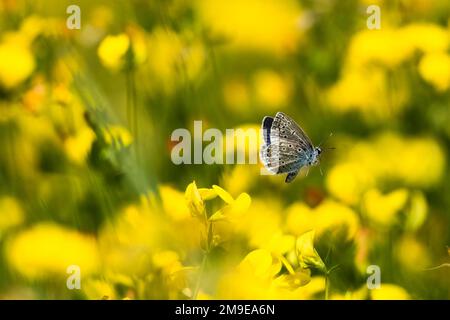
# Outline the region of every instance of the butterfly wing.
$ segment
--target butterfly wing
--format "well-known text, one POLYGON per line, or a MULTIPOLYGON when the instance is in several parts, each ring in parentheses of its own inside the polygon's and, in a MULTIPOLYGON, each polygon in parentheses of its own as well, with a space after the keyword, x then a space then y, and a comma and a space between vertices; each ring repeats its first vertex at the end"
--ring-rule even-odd
MULTIPOLYGON (((293 148, 284 147, 284 142, 281 142, 281 146, 277 143, 272 143, 270 146, 264 145, 261 150, 261 158, 266 168, 271 172, 277 174, 292 172, 300 169, 305 161, 302 160, 302 155, 295 152, 293 148)), ((293 142, 289 144, 294 147, 293 142)))
POLYGON ((270 134, 272 125, 274 119, 273 117, 265 116, 262 122, 263 136, 263 140, 264 142, 267 146, 271 144, 270 138, 270 134))
POLYGON ((314 148, 313 143, 307 135, 295 121, 288 116, 282 112, 277 112, 277 113, 272 123, 271 133, 273 134, 277 131, 277 135, 282 139, 292 141, 298 141, 302 149, 306 152, 313 152, 314 148))

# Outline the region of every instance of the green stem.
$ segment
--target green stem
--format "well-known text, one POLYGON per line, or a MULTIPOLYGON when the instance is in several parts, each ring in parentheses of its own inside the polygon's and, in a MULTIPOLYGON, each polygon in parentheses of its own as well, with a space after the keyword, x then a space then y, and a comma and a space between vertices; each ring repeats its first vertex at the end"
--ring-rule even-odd
POLYGON ((200 291, 201 282, 206 265, 211 246, 210 239, 212 239, 212 229, 206 213, 206 211, 205 210, 204 216, 205 220, 206 236, 206 249, 203 257, 202 262, 197 279, 197 280, 192 297, 193 300, 196 300, 198 295, 199 289, 200 291))
POLYGON ((195 287, 192 297, 192 300, 196 300, 198 295, 199 289, 200 291, 201 282, 205 267, 206 267, 208 253, 206 252, 205 251, 200 269, 195 287))
POLYGON ((138 146, 139 140, 138 111, 137 98, 135 78, 135 72, 131 67, 127 72, 127 122, 134 140, 133 146, 135 158, 139 165, 139 157, 138 146))

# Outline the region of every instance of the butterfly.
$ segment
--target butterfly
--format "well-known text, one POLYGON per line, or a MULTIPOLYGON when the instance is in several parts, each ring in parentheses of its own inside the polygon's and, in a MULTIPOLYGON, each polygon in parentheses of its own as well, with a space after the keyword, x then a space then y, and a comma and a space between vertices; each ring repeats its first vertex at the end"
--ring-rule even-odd
POLYGON ((278 112, 274 117, 265 116, 262 122, 262 131, 264 144, 261 149, 260 156, 265 167, 271 172, 277 174, 287 173, 286 183, 292 182, 298 174, 301 168, 313 166, 318 164, 320 155, 322 151, 320 147, 315 147, 310 139, 298 124, 292 119, 282 112, 278 112))

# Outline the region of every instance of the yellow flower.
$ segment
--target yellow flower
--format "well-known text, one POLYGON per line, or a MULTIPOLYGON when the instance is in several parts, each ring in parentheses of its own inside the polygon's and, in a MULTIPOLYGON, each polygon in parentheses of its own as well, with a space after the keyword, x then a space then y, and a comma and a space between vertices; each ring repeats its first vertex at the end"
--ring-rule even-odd
POLYGON ((375 148, 378 150, 381 163, 381 150, 385 150, 386 143, 391 146, 389 152, 384 154, 385 168, 383 168, 386 177, 396 178, 403 181, 409 185, 417 187, 429 187, 437 183, 441 178, 445 169, 446 158, 441 146, 433 138, 404 138, 390 134, 383 134, 377 139, 375 148), (424 153, 428 156, 423 157, 424 153), (392 147, 396 144, 398 147, 392 147))
POLYGON ((185 268, 183 266, 177 253, 173 251, 162 251, 153 255, 153 262, 155 269, 161 272, 167 285, 167 289, 169 289, 173 295, 173 298, 175 298, 177 293, 178 292, 185 288, 187 284, 185 268))
POLYGON ((204 213, 205 207, 203 200, 199 191, 196 185, 195 181, 194 181, 186 187, 185 196, 186 203, 189 209, 192 216, 201 218, 204 217, 204 213))
POLYGON ((332 301, 333 300, 366 300, 368 295, 368 291, 369 291, 366 285, 365 285, 354 291, 348 291, 343 294, 336 293, 331 296, 332 301))
POLYGON ((298 257, 301 268, 316 268, 324 272, 326 271, 326 266, 317 252, 314 247, 314 233, 315 235, 314 229, 303 234, 297 238, 296 245, 296 253, 298 257))
POLYGON ((247 211, 250 206, 251 202, 250 196, 246 193, 242 193, 235 199, 226 191, 222 188, 216 185, 213 185, 213 189, 215 192, 227 205, 216 212, 208 219, 211 221, 217 221, 225 218, 230 221, 234 221, 238 219, 247 211))
POLYGON ((370 293, 373 300, 406 300, 410 299, 410 297, 406 290, 399 286, 392 284, 386 284, 382 283, 380 288, 378 289, 370 290, 370 293))
POLYGON ((372 173, 357 163, 348 163, 342 162, 333 167, 329 172, 326 178, 326 184, 327 188, 331 194, 348 204, 356 204, 359 200, 363 190, 367 189, 375 183, 375 178, 372 173))
POLYGON ((101 61, 106 67, 111 69, 116 70, 120 69, 125 63, 125 56, 130 46, 130 37, 126 34, 122 33, 117 35, 111 35, 104 38, 100 44, 97 51, 99 57, 101 61))
POLYGON ((281 269, 281 263, 278 259, 274 259, 268 251, 260 249, 250 252, 241 262, 237 268, 226 274, 219 281, 217 292, 219 299, 269 299, 277 297, 277 288, 274 282, 274 277, 278 274, 281 269))
POLYGON ((103 30, 106 30, 109 25, 114 21, 114 14, 111 8, 105 5, 98 5, 93 8, 92 9, 89 21, 90 25, 91 24, 96 28, 103 30))
POLYGON ((349 50, 346 63, 347 67, 361 67, 370 63, 380 63, 388 67, 394 67, 398 65, 411 57, 415 50, 427 53, 430 52, 442 52, 446 51, 449 45, 449 39, 445 29, 437 25, 429 24, 411 24, 401 28, 394 28, 386 27, 374 32, 371 30, 365 30, 354 35, 349 46, 349 50))
POLYGON ((289 102, 292 92, 292 85, 291 81, 287 77, 277 73, 270 70, 262 70, 257 72, 254 76, 254 89, 256 94, 256 98, 259 105, 268 110, 277 110, 281 108, 286 106, 289 102))
POLYGON ((183 193, 167 185, 161 185, 159 189, 160 194, 164 211, 175 221, 182 221, 186 219, 191 217, 189 209, 186 204, 185 198, 183 193))
POLYGON ((20 84, 31 75, 35 67, 35 63, 34 58, 28 47, 21 43, 11 41, 5 42, 4 40, 0 45, 0 85, 7 89, 10 89, 20 84))
POLYGON ((108 144, 119 147, 128 147, 133 141, 133 137, 129 131, 125 127, 117 125, 110 125, 104 128, 103 129, 103 135, 106 142, 108 144))
POLYGON ((374 115, 376 119, 389 117, 401 110, 405 105, 408 100, 409 94, 406 87, 403 82, 399 82, 395 91, 392 91, 387 81, 386 71, 377 66, 344 69, 342 77, 326 92, 326 97, 333 108, 338 111, 343 112, 354 110, 360 111, 367 116, 367 120, 373 121, 374 115))
POLYGON ((183 81, 195 79, 201 72, 205 62, 205 50, 201 42, 195 39, 190 35, 181 35, 170 29, 158 27, 154 29, 147 39, 148 45, 148 50, 151 54, 151 59, 143 66, 147 72, 152 75, 151 83, 152 87, 147 88, 154 91, 154 88, 163 89, 164 92, 171 93, 179 85, 185 83, 183 81))
POLYGON ((430 258, 428 254, 427 249, 423 244, 410 235, 404 235, 396 244, 394 250, 396 256, 401 265, 409 270, 414 271, 422 271, 429 266, 430 262, 430 258))
POLYGON ((430 53, 425 55, 421 60, 419 64, 419 72, 423 79, 431 84, 439 91, 443 91, 447 90, 450 86, 450 56, 446 53, 440 52, 435 53, 430 53))
POLYGON ((225 190, 222 188, 216 185, 213 185, 213 189, 217 194, 225 203, 230 204, 234 201, 233 197, 225 190))
POLYGON ((4 233, 9 229, 19 225, 23 223, 25 216, 22 208, 19 202, 15 198, 7 196, 0 197, 0 240, 4 233))
POLYGON ((130 38, 130 43, 132 51, 132 61, 133 65, 138 66, 142 65, 147 59, 147 40, 146 35, 143 30, 133 25, 127 27, 127 33, 130 38))
POLYGON ((255 166, 241 165, 235 165, 231 171, 225 172, 222 179, 224 188, 230 192, 230 194, 234 195, 239 194, 250 189, 255 183, 255 178, 258 174, 260 169, 255 166))
POLYGON ((410 201, 410 205, 407 212, 406 220, 405 224, 405 228, 410 231, 414 231, 420 228, 426 219, 428 212, 428 205, 425 197, 422 192, 417 191, 412 193, 410 201))
POLYGON ((118 298, 113 284, 107 281, 98 279, 91 279, 84 280, 81 288, 88 299, 92 299, 97 300, 104 299, 113 300, 118 298))
POLYGON ((276 256, 280 256, 292 250, 295 246, 295 237, 291 235, 285 234, 284 234, 280 232, 274 234, 268 239, 269 241, 261 247, 269 251, 274 255, 276 256))
POLYGON ((429 23, 418 23, 416 24, 411 24, 404 27, 401 30, 400 36, 406 41, 415 49, 425 53, 440 52, 445 52, 449 47, 450 39, 446 30, 441 26, 429 23))
POLYGON ((300 9, 295 1, 284 1, 268 0, 264 1, 250 0, 245 1, 233 0, 226 1, 216 0, 210 0, 206 1, 199 1, 197 7, 201 20, 212 29, 213 35, 224 37, 234 46, 238 48, 262 50, 278 54, 282 54, 294 50, 298 41, 301 37, 302 31, 301 26, 302 18, 300 9))
POLYGON ((150 272, 151 262, 151 253, 158 249, 161 244, 160 234, 162 223, 157 217, 158 216, 143 198, 139 205, 131 205, 121 210, 114 220, 106 223, 101 229, 99 235, 99 245, 104 265, 108 271, 129 276, 144 276, 150 272))
POLYGON ((250 207, 247 213, 235 222, 236 231, 246 236, 250 245, 254 248, 270 248, 273 237, 282 233, 281 226, 281 216, 282 208, 280 203, 272 199, 268 199, 264 200, 260 199, 253 199, 250 207))
POLYGON ((266 250, 258 249, 260 250, 255 250, 249 253, 238 266, 238 270, 240 271, 254 274, 255 276, 263 279, 272 277, 278 273, 281 269, 281 262, 273 259, 270 253, 266 250))
POLYGON ((291 290, 295 290, 307 284, 311 281, 311 273, 310 269, 301 269, 301 268, 292 274, 284 274, 275 279, 274 281, 276 285, 281 287, 282 288, 286 288, 291 290))
POLYGON ((357 67, 361 67, 370 63, 380 63, 388 67, 395 67, 410 57, 413 52, 414 48, 413 44, 410 41, 406 41, 398 29, 394 29, 387 27, 383 27, 382 29, 377 31, 369 30, 360 31, 353 36, 350 43, 346 63, 347 66, 357 67))
POLYGON ((363 201, 363 206, 365 215, 373 222, 380 225, 385 226, 389 226, 396 222, 397 216, 400 210, 404 208, 406 204, 408 197, 408 191, 405 189, 399 189, 383 196, 378 189, 371 189, 364 194, 363 201))
POLYGON ((26 276, 33 279, 47 277, 58 275, 62 276, 67 275, 66 270, 71 265, 75 265, 79 266, 82 274, 86 276, 95 272, 99 269, 99 258, 97 244, 93 237, 50 223, 42 223, 20 233, 9 242, 7 248, 7 256, 10 263, 17 271, 26 276))
POLYGON ((287 211, 286 226, 290 233, 298 236, 312 229, 313 229, 320 235, 327 231, 332 231, 337 232, 344 229, 348 238, 353 238, 358 230, 359 224, 359 220, 357 215, 351 208, 332 200, 325 200, 320 205, 313 209, 302 203, 295 203, 289 207, 287 211))
POLYGON ((446 162, 445 153, 438 143, 430 138, 406 138, 393 133, 383 133, 368 141, 360 142, 354 141, 345 143, 351 145, 337 163, 329 172, 326 178, 326 186, 330 193, 339 199, 349 204, 357 205, 364 192, 386 182, 399 182, 414 187, 429 187, 435 185, 443 175, 446 162), (422 156, 427 153, 427 157, 422 156))

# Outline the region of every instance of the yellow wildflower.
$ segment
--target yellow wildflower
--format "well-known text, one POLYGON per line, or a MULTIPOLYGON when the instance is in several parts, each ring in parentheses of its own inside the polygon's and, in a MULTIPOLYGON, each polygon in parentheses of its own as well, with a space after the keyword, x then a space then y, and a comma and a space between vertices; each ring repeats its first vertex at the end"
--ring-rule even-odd
POLYGON ((326 271, 326 266, 317 252, 314 247, 314 233, 315 235, 314 229, 303 234, 297 238, 296 245, 296 253, 298 257, 301 268, 316 268, 324 272, 326 271))
POLYGON ((118 70, 124 65, 125 61, 125 56, 130 46, 130 37, 126 34, 122 33, 117 35, 111 35, 104 38, 100 44, 97 51, 99 57, 102 63, 107 67, 113 70, 118 70))
MULTIPOLYGON (((151 52, 151 58, 144 66, 153 77, 152 86, 163 89, 166 92, 171 93, 181 83, 186 79, 191 80, 199 75, 205 62, 205 50, 202 44, 196 40, 191 38, 187 35, 178 35, 175 31, 165 28, 155 28, 149 36, 147 40, 148 44, 148 51, 151 52)), ((148 88, 151 90, 154 88, 148 88)))
POLYGON ((281 204, 277 201, 270 199, 263 200, 261 199, 253 199, 250 207, 247 213, 240 219, 235 222, 236 230, 247 237, 250 245, 255 248, 270 248, 272 239, 275 235, 282 233, 281 226, 281 204))
POLYGON ((133 141, 133 137, 129 131, 125 127, 118 125, 110 125, 104 128, 103 129, 103 135, 106 142, 107 143, 114 146, 119 146, 128 147, 133 141))
POLYGON ((7 196, 0 197, 0 240, 4 232, 13 227, 20 225, 24 220, 25 216, 22 208, 19 202, 15 198, 7 196))
POLYGON ((361 31, 355 34, 352 38, 349 47, 347 59, 347 65, 354 67, 361 67, 370 63, 380 63, 388 67, 393 67, 409 58, 413 52, 414 47, 411 42, 407 41, 403 38, 398 30, 386 27, 376 31, 370 30, 361 31))
POLYGON ((349 204, 356 204, 359 200, 363 190, 367 189, 375 183, 375 179, 370 171, 367 170, 359 164, 355 163, 348 163, 342 162, 333 167, 329 172, 326 178, 326 185, 329 192, 341 200, 349 204))
POLYGON ((450 40, 448 36, 447 31, 441 26, 429 23, 417 23, 408 25, 402 28, 400 36, 406 41, 410 43, 413 48, 420 51, 425 53, 440 52, 445 52, 449 48, 450 40))
POLYGON ((250 196, 246 193, 242 193, 235 199, 226 191, 217 185, 213 185, 213 189, 216 193, 227 205, 216 212, 208 219, 211 221, 215 221, 220 220, 226 218, 230 221, 235 221, 243 215, 248 209, 250 205, 251 200, 250 196))
POLYGON ((380 288, 375 290, 370 290, 370 294, 372 299, 375 300, 406 300, 410 299, 410 297, 407 291, 401 287, 393 284, 388 284, 382 283, 380 288))
POLYGON ((259 170, 256 166, 240 165, 235 165, 232 170, 224 173, 222 180, 223 180, 222 184, 226 190, 229 190, 230 194, 234 195, 239 194, 250 189, 255 183, 256 178, 259 174, 259 170))
POLYGON ((31 75, 35 67, 35 63, 34 58, 28 47, 25 45, 11 40, 7 42, 4 41, 0 43, 0 86, 10 89, 20 84, 31 75))
POLYGON ((104 299, 113 300, 118 298, 116 291, 112 283, 104 280, 90 278, 83 282, 81 289, 88 299, 92 299, 97 300, 104 299))
POLYGON ((185 198, 183 193, 167 185, 161 185, 159 189, 160 194, 164 211, 175 221, 181 221, 191 217, 189 209, 186 204, 185 198))
POLYGON ((205 206, 203 200, 197 187, 195 181, 193 182, 187 186, 185 193, 185 197, 187 205, 190 211, 192 216, 201 218, 204 217, 205 212, 204 214, 205 206))
POLYGON ((410 235, 405 235, 395 244, 394 252, 400 264, 409 270, 414 271, 422 271, 426 268, 429 267, 430 261, 429 255, 426 247, 412 236, 410 235))
POLYGON ((439 91, 443 91, 447 90, 450 86, 450 56, 446 53, 440 52, 435 53, 430 53, 425 55, 421 60, 419 64, 419 72, 423 79, 431 84, 439 91))
POLYGON ((425 197, 422 192, 416 191, 411 194, 410 203, 407 213, 405 224, 405 228, 410 231, 414 231, 421 227, 426 219, 428 212, 428 205, 425 197))
POLYGON ((254 88, 258 105, 268 110, 278 110, 286 106, 289 102, 292 92, 292 83, 287 77, 269 70, 260 70, 254 76, 254 88))
POLYGON ((327 189, 340 200, 353 205, 357 204, 364 192, 383 182, 401 182, 412 187, 429 187, 436 184, 442 176, 444 171, 446 160, 444 151, 437 142, 430 138, 407 138, 391 133, 382 133, 370 141, 354 142, 346 150, 345 154, 329 172, 326 178, 327 189), (427 153, 427 157, 422 156, 427 153))
POLYGON ((213 33, 226 38, 237 48, 247 48, 266 51, 281 54, 294 50, 298 41, 302 35, 301 24, 302 13, 295 1, 285 1, 267 0, 263 2, 255 0, 240 1, 236 0, 223 1, 219 0, 209 0, 207 1, 199 1, 197 8, 200 16, 206 25, 210 26, 213 33))
POLYGON ((277 298, 278 294, 278 289, 274 281, 274 277, 278 274, 281 269, 281 263, 278 259, 274 259, 268 251, 260 249, 250 252, 241 262, 237 268, 220 279, 218 287, 218 298, 223 299, 266 299, 277 298))
POLYGON ((396 222, 398 212, 405 207, 408 197, 408 191, 405 189, 399 189, 383 196, 378 189, 371 189, 364 194, 363 201, 363 206, 365 215, 373 222, 380 225, 385 226, 389 226, 396 222))
POLYGON ((140 205, 131 205, 123 209, 116 217, 113 221, 109 221, 101 228, 99 236, 99 244, 104 265, 109 271, 130 276, 142 276, 148 274, 151 266, 151 253, 160 246, 160 230, 161 223, 157 218, 157 216, 143 199, 140 205))
POLYGON ((404 84, 401 81, 393 93, 387 82, 386 72, 382 69, 378 67, 365 68, 352 68, 344 69, 343 74, 337 83, 336 83, 326 92, 326 96, 331 105, 338 111, 345 112, 352 110, 362 111, 366 115, 368 120, 372 120, 374 115, 377 118, 386 118, 396 113, 403 108, 408 100, 408 92, 404 84))
POLYGON ((86 126, 86 127, 78 131, 75 136, 71 136, 64 141, 64 147, 67 155, 70 159, 76 163, 80 164, 84 162, 87 156, 91 149, 92 144, 95 140, 96 136, 94 132, 91 128, 86 126))
POLYGON ((287 209, 286 225, 289 232, 297 236, 303 234, 309 230, 313 229, 320 235, 327 231, 339 231, 345 228, 347 237, 352 238, 355 236, 359 226, 359 220, 356 213, 348 207, 333 200, 325 200, 320 205, 313 209, 302 203, 295 203, 287 209))

